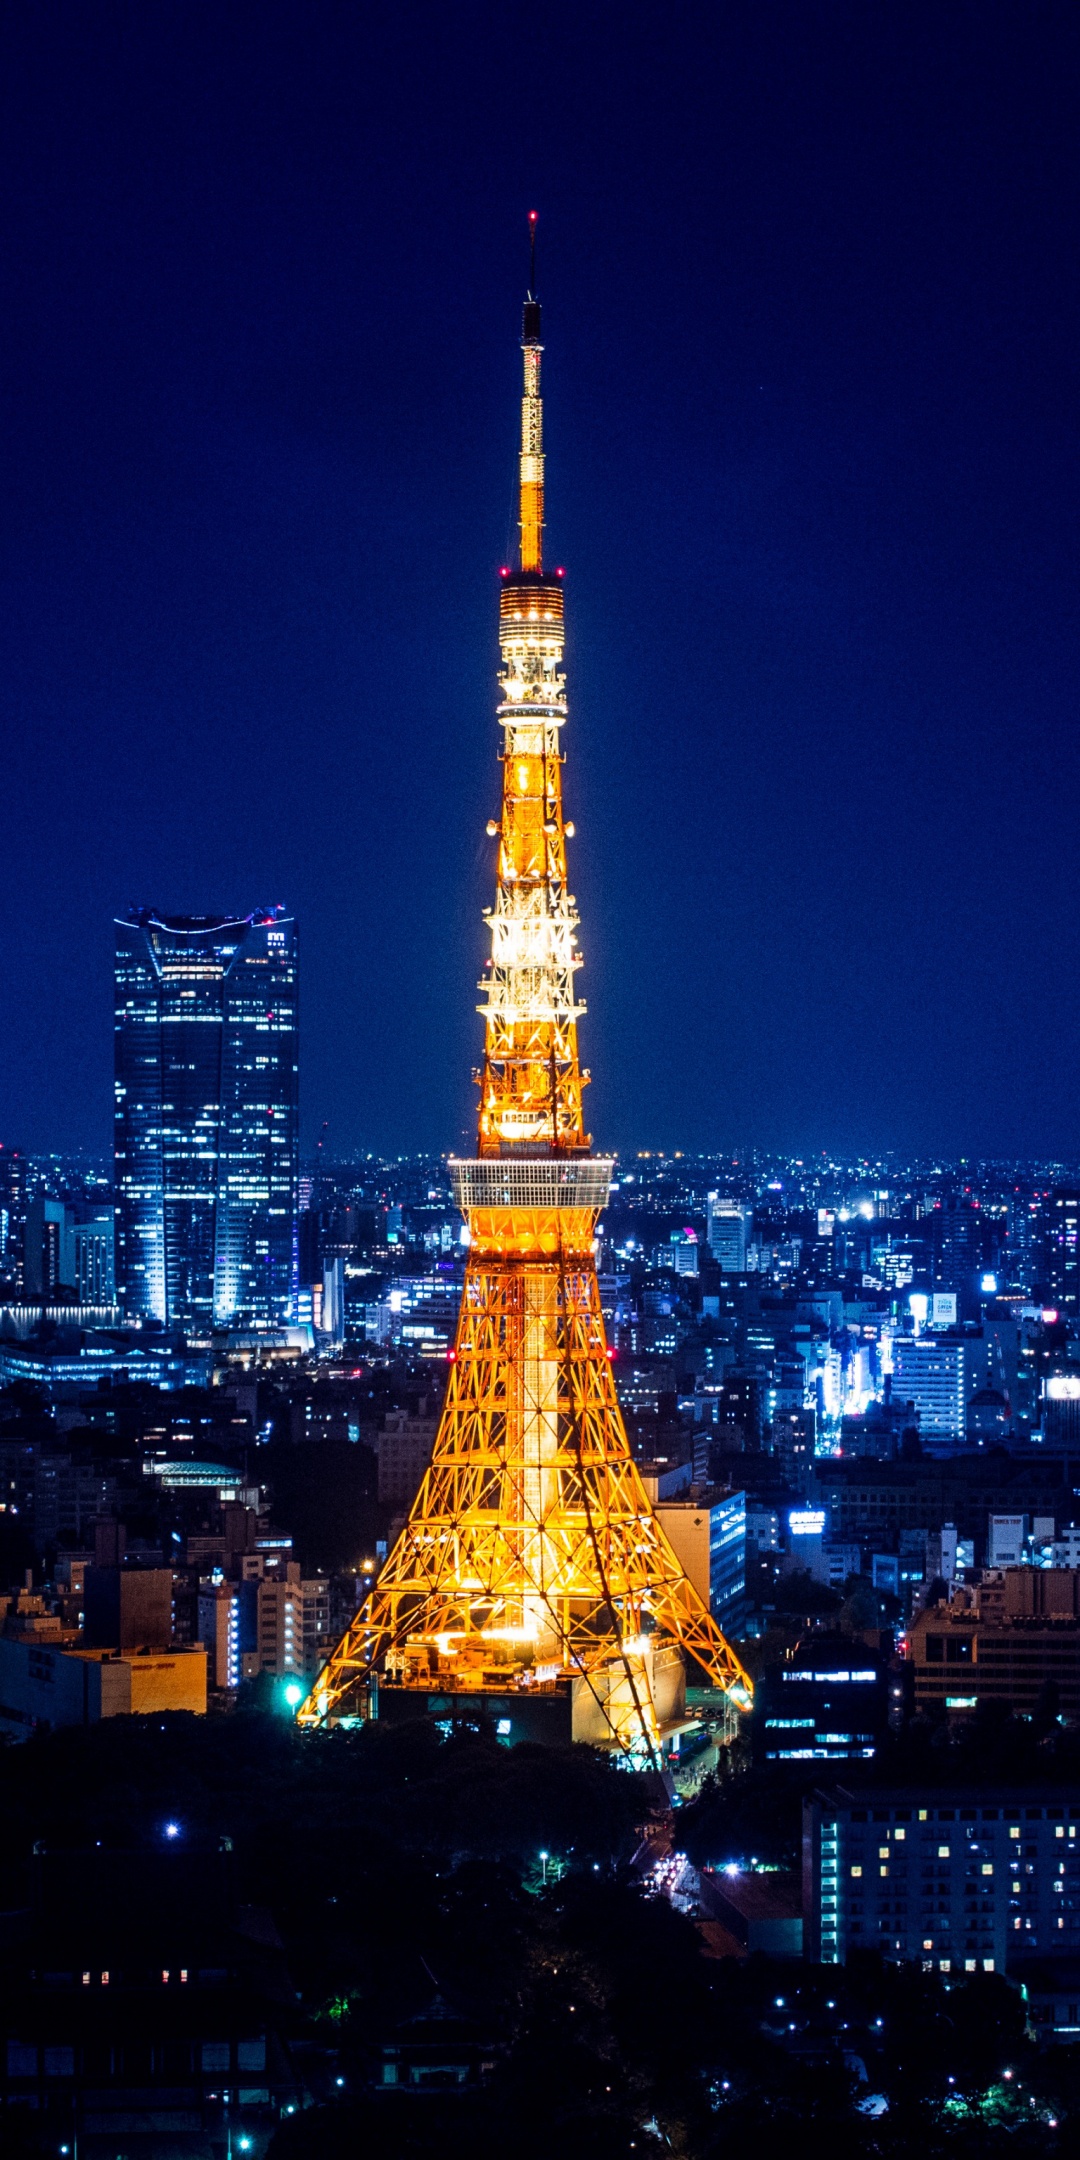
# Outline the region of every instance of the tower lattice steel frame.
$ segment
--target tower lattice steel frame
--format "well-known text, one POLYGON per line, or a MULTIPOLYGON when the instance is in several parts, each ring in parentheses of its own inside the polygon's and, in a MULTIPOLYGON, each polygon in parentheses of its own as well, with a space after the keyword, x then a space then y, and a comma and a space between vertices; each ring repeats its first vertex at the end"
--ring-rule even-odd
POLYGON ((572 1736, 614 1747, 633 1760, 655 1760, 665 1727, 678 1721, 685 1698, 686 1654, 741 1708, 749 1707, 751 1683, 672 1550, 630 1452, 606 1344, 594 1255, 596 1221, 608 1198, 613 1159, 593 1155, 584 1127, 577 1041, 577 913, 568 888, 560 738, 566 720, 563 581, 543 573, 544 480, 539 304, 530 289, 523 320, 524 387, 520 461, 520 571, 504 573, 500 599, 502 812, 487 830, 498 842, 496 906, 486 913, 493 947, 482 984, 485 1043, 476 1159, 451 1163, 454 1193, 469 1223, 469 1258, 446 1398, 431 1462, 410 1515, 381 1575, 297 1714, 305 1725, 370 1711, 373 1690, 422 1692, 431 1700, 568 1697, 572 1736))

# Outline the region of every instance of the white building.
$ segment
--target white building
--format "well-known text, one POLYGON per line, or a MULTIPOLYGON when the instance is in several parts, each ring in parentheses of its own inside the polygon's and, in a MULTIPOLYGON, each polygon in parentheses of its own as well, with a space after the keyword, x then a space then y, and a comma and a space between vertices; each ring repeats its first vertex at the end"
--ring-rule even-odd
POLYGON ((1024 1514, 990 1515, 989 1523, 987 1563, 991 1568, 1022 1565, 1026 1557, 1025 1549, 1028 1531, 1028 1517, 1024 1514))
POLYGON ((200 1583, 198 1598, 198 1619, 199 1637, 207 1652, 207 1682, 210 1687, 219 1690, 232 1690, 239 1686, 241 1678, 241 1628, 240 1585, 233 1583, 200 1583))
POLYGON ((257 1653, 259 1670, 276 1676, 301 1675, 304 1670, 304 1602, 300 1582, 264 1580, 257 1584, 257 1653))
POLYGON ((893 1346, 893 1399, 902 1402, 913 1401, 919 1418, 919 1432, 923 1440, 960 1441, 966 1430, 968 1400, 986 1381, 986 1344, 978 1337, 946 1337, 924 1334, 917 1337, 896 1337, 893 1346))

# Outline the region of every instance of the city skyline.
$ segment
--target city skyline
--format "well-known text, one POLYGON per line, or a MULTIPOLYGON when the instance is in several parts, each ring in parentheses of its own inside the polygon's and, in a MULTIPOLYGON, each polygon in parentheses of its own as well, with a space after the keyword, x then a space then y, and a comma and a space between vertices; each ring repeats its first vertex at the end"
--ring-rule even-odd
POLYGON ((572 814, 580 829, 597 1128, 610 1143, 778 1145, 1066 1155, 1076 1149, 1077 1023, 1061 990, 1080 964, 1068 807, 1075 784, 1074 126, 1075 25, 1051 16, 1030 34, 1006 15, 977 41, 933 10, 914 10, 910 38, 781 9, 775 40, 764 19, 673 23, 655 46, 631 22, 610 51, 587 24, 574 50, 549 26, 532 61, 551 127, 497 146, 470 118, 506 106, 516 65, 508 47, 432 26, 419 81, 405 68, 400 27, 299 35, 288 9, 263 16, 258 70, 245 26, 208 67, 203 17, 168 39, 146 18, 127 49, 108 7, 97 40, 54 45, 29 18, 14 32, 4 167, 25 215, 8 263, 8 838, 0 889, 9 925, 0 1131, 29 1147, 102 1145, 107 1131, 109 922, 131 897, 190 914, 283 898, 307 927, 303 1118, 347 1146, 460 1146, 478 1037, 461 999, 482 958, 483 816, 498 782, 484 723, 495 662, 488 602, 507 543, 509 393, 500 369, 503 293, 521 278, 521 217, 536 205, 549 320, 561 338, 546 452, 561 489, 580 747, 572 814))
POLYGON ((5 1924, 0 2120, 26 2160, 182 2147, 186 2160, 322 2160, 345 2154, 719 2160, 741 2139, 818 2129, 837 2154, 1058 2153, 1080 2106, 1080 1106, 1076 879, 1080 16, 1064 7, 803 4, 534 12, 203 0, 6 11, 0 84, 6 515, 0 527, 4 779, 0 853, 0 1856, 5 1924))

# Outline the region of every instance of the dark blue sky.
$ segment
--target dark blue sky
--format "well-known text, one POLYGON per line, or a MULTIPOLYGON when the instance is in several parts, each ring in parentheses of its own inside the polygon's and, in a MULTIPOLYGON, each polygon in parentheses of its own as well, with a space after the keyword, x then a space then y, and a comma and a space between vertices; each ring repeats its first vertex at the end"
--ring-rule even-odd
POLYGON ((472 1127, 476 992, 499 775, 494 708, 496 584, 512 506, 526 210, 540 209, 551 561, 567 565, 572 713, 565 784, 583 926, 591 1127, 604 1144, 1080 1153, 1080 749, 1077 712, 1080 15, 1073 4, 595 6, 239 4, 23 5, 0 13, 0 390, 4 441, 0 1043, 0 1136, 37 1148, 110 1141, 112 916, 134 900, 187 912, 287 901, 302 919, 304 1123, 336 1149, 458 1147, 472 1127))

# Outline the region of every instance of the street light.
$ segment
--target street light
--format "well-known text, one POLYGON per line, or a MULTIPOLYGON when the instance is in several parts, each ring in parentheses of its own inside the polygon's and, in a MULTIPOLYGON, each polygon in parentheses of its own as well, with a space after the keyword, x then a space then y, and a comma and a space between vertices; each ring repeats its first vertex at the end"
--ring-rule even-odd
POLYGON ((547 1866, 549 1855, 546 1850, 541 1850, 538 1856, 541 1862, 542 1868, 542 1886, 546 1887, 547 1875, 547 1866))

